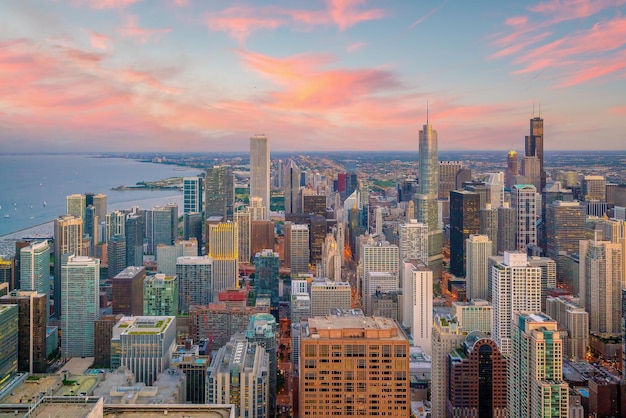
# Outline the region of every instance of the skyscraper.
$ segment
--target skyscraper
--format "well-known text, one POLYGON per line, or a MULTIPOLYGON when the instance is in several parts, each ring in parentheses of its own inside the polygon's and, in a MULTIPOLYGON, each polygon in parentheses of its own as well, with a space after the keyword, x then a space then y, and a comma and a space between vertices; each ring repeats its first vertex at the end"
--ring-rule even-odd
POLYGON ((142 266, 129 266, 115 276, 112 280, 112 311, 114 315, 121 314, 128 316, 142 316, 144 311, 143 304, 143 297, 144 281, 146 277, 146 269, 142 266))
POLYGON ((515 209, 516 219, 516 247, 518 251, 526 252, 528 246, 535 246, 538 244, 537 235, 537 227, 541 213, 541 195, 536 192, 535 186, 527 184, 515 185, 511 193, 511 206, 515 209))
POLYGON ((84 221, 85 217, 86 201, 86 196, 82 194, 74 194, 66 196, 66 214, 73 215, 80 218, 84 221))
POLYGON ((99 316, 100 259, 81 256, 70 255, 64 257, 62 268, 62 313, 61 317, 62 323, 62 353, 64 357, 94 357, 94 322, 99 316))
POLYGON ((159 244, 171 245, 175 237, 172 232, 172 226, 173 220, 171 207, 156 206, 151 210, 146 211, 148 223, 146 223, 152 227, 147 229, 148 241, 148 254, 155 254, 156 249, 159 244))
POLYGON ((125 236, 125 232, 126 214, 121 211, 116 210, 110 213, 106 214, 106 242, 114 236, 117 235, 121 235, 125 236))
POLYGON ((466 287, 468 300, 475 299, 486 299, 489 297, 488 290, 488 259, 492 254, 492 243, 486 235, 471 235, 466 241, 467 262, 466 275, 467 283, 466 287))
POLYGON ((509 203, 505 202, 503 207, 497 209, 497 220, 498 224, 497 233, 497 253, 502 254, 506 251, 515 251, 517 247, 516 236, 517 223, 516 222, 516 210, 509 205, 509 203))
MULTIPOLYGON (((527 254, 523 253, 505 252, 502 260, 493 267, 491 273, 494 320, 493 327, 493 336, 503 354, 508 356, 511 351, 511 326, 514 312, 521 311, 540 311, 541 305, 541 268, 528 266, 527 254)), ((492 257, 492 259, 499 259, 499 257, 492 257)))
POLYGON ((456 318, 452 317, 435 315, 432 333, 432 370, 431 393, 431 417, 446 417, 447 389, 449 382, 448 356, 452 350, 459 347, 465 338, 465 334, 459 324, 456 318))
POLYGON ((387 273, 387 280, 392 281, 391 286, 399 287, 399 248, 395 245, 385 242, 374 244, 374 243, 363 245, 361 256, 361 264, 362 268, 361 287, 363 309, 366 315, 370 315, 371 290, 375 291, 375 287, 371 286, 369 282, 371 277, 370 273, 387 273))
POLYGON ((47 240, 37 242, 31 242, 29 246, 25 247, 20 250, 20 289, 27 291, 35 291, 48 297, 50 289, 50 248, 47 240))
POLYGON ((16 374, 18 370, 18 306, 10 304, 0 304, 0 382, 10 382, 16 374))
POLYGON ((249 343, 255 343, 264 349, 268 356, 269 361, 268 378, 268 400, 267 404, 268 416, 272 417, 275 416, 277 389, 277 365, 278 361, 277 354, 277 341, 276 334, 278 329, 276 320, 273 315, 266 313, 256 313, 250 317, 249 323, 246 332, 246 338, 249 343))
POLYGON ((183 177, 183 213, 202 212, 203 181, 202 177, 199 176, 195 177, 183 177))
POLYGON ((499 233, 498 224, 498 209, 492 207, 491 204, 487 204, 485 208, 481 209, 479 214, 480 222, 480 235, 487 235, 489 239, 492 243, 492 255, 496 255, 498 252, 498 237, 499 233))
POLYGON ((413 344, 421 346, 428 355, 432 355, 432 338, 431 334, 433 319, 433 278, 432 271, 425 265, 423 261, 411 260, 406 260, 402 262, 403 274, 403 281, 402 285, 403 293, 403 324, 409 328, 413 340, 413 344))
POLYGON ((144 245, 143 247, 145 228, 145 224, 143 216, 136 214, 132 214, 126 218, 124 230, 125 230, 126 244, 126 266, 132 265, 139 266, 143 265, 144 245))
POLYGON ((418 222, 414 219, 410 219, 405 223, 399 225, 399 234, 400 246, 399 244, 400 260, 402 261, 410 259, 418 260, 426 264, 428 263, 428 227, 426 224, 418 222))
POLYGON ((237 225, 238 235, 238 259, 240 263, 249 263, 251 258, 251 253, 250 249, 251 243, 251 226, 250 213, 247 208, 234 212, 234 221, 237 225))
MULTIPOLYGON (((268 214, 270 210, 270 153, 269 138, 262 134, 257 134, 250 138, 250 198, 259 197, 262 199, 262 204, 267 210, 268 214)), ((266 214, 265 219, 269 219, 266 214)))
POLYGON ((174 316, 178 314, 178 280, 177 276, 167 276, 164 274, 157 274, 152 276, 147 276, 143 284, 143 315, 148 316, 174 316))
POLYGON ((518 153, 512 150, 508 152, 507 157, 507 167, 505 173, 505 187, 510 190, 516 183, 516 178, 519 174, 519 166, 518 168, 519 160, 518 153))
POLYGON ((512 322, 512 344, 508 369, 507 385, 509 389, 507 393, 507 416, 520 418, 541 417, 568 417, 569 386, 562 378, 563 342, 555 320, 538 311, 522 311, 513 313, 512 322))
POLYGON ((284 176, 284 205, 286 214, 300 213, 301 209, 299 196, 300 186, 300 170, 293 159, 290 159, 285 169, 284 176))
POLYGON ((113 278, 119 273, 127 267, 126 261, 126 238, 122 235, 115 235, 109 239, 107 246, 107 255, 108 265, 107 274, 108 278, 113 278))
POLYGON ((456 179, 459 171, 465 167, 461 161, 439 161, 439 182, 438 199, 448 200, 450 192, 457 189, 457 184, 456 179))
POLYGON ((602 201, 606 201, 606 181, 605 177, 596 175, 589 175, 583 177, 582 186, 582 194, 585 201, 595 200, 602 201))
POLYGON ((546 184, 546 174, 544 168, 544 138, 543 119, 540 117, 533 117, 530 121, 530 135, 525 137, 525 157, 536 157, 539 161, 540 185, 541 187, 536 190, 542 191, 546 184))
POLYGON ((262 294, 270 296, 271 308, 278 308, 279 302, 279 254, 270 249, 265 249, 261 252, 257 253, 254 260, 255 270, 255 288, 257 296, 262 294))
POLYGON ((195 239, 197 244, 197 255, 202 255, 203 245, 203 233, 202 229, 203 221, 201 212, 196 212, 192 213, 187 213, 183 214, 183 239, 186 240, 195 239))
POLYGON ((292 275, 303 273, 308 273, 309 269, 309 258, 310 254, 309 247, 309 229, 307 225, 299 224, 293 224, 289 222, 285 224, 285 264, 290 267, 292 275))
POLYGON ((459 191, 452 191, 450 194, 450 272, 459 277, 465 277, 466 257, 465 247, 467 239, 472 235, 480 233, 480 198, 478 194, 463 190, 459 191))
POLYGON ((208 225, 207 251, 213 262, 213 301, 217 301, 218 292, 227 289, 239 287, 238 278, 238 251, 239 247, 238 240, 239 235, 238 232, 237 224, 232 222, 223 222, 221 223, 208 225))
POLYGON ((207 256, 187 256, 177 258, 176 272, 179 282, 179 311, 182 313, 188 313, 190 305, 206 305, 213 301, 213 277, 212 270, 213 260, 207 256))
POLYGON ((559 254, 564 253, 569 254, 578 253, 579 247, 579 241, 585 237, 585 219, 586 221, 585 207, 578 202, 565 202, 557 200, 546 207, 546 228, 547 248, 546 255, 558 262, 559 254))
POLYGON ((231 220, 233 215, 234 195, 234 178, 231 166, 214 166, 207 169, 206 183, 205 212, 206 219, 213 216, 221 216, 223 221, 231 220))
POLYGON ((310 316, 327 316, 331 310, 338 309, 351 309, 351 288, 348 282, 336 282, 326 279, 322 281, 318 279, 311 284, 310 301, 310 316))
POLYGON ((62 280, 62 257, 69 254, 78 255, 82 255, 83 220, 75 215, 63 215, 54 220, 54 313, 56 318, 61 318, 62 310, 61 284, 62 280))

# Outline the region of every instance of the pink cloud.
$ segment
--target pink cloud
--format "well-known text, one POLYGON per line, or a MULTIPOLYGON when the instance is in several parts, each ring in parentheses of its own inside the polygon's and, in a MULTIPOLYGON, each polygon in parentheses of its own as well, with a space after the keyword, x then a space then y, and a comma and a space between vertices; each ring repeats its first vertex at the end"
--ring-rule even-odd
POLYGON ((251 33, 263 29, 275 29, 283 24, 280 17, 271 17, 272 13, 257 13, 253 10, 240 7, 231 7, 220 12, 207 15, 206 22, 210 30, 215 31, 222 31, 241 42, 245 40, 251 33))
POLYGON ((359 6, 364 3, 364 0, 330 0, 328 6, 331 15, 334 22, 336 23, 340 30, 346 29, 358 23, 365 21, 379 19, 385 16, 385 12, 381 9, 377 9, 359 10, 359 6))
POLYGON ((626 116, 626 106, 623 106, 619 107, 613 107, 609 109, 609 112, 613 114, 622 115, 626 116))
POLYGON ((356 42, 347 46, 346 49, 347 52, 354 52, 362 48, 367 44, 363 42, 356 42))
POLYGON ((157 40, 167 33, 171 32, 172 28, 154 29, 140 28, 138 25, 138 17, 135 15, 128 15, 125 24, 119 31, 120 36, 124 38, 134 38, 138 40, 142 43, 146 43, 152 40, 157 40))
POLYGON ((527 23, 528 21, 528 17, 526 16, 517 16, 515 17, 507 18, 504 23, 507 25, 514 26, 523 25, 527 23))
POLYGON ((552 0, 541 3, 529 8, 530 11, 547 15, 550 17, 550 24, 552 24, 568 20, 579 19, 592 16, 603 10, 616 7, 621 5, 626 4, 626 0, 552 0))
POLYGON ((190 2, 189 0, 174 0, 174 3, 175 5, 180 7, 187 6, 191 3, 190 2))
POLYGON ((118 9, 124 8, 134 3, 141 1, 142 0, 81 0, 81 3, 85 4, 92 8, 97 9, 103 9, 120 8, 118 9))
POLYGON ((105 51, 109 48, 110 37, 106 35, 91 31, 90 34, 91 34, 90 39, 90 43, 93 48, 105 51))

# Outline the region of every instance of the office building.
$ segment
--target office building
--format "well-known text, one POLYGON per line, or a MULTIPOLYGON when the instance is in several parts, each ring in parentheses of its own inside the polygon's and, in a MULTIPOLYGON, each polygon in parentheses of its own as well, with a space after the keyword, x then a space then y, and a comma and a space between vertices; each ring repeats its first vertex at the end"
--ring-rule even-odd
POLYGON ((251 260, 251 253, 250 249, 251 241, 251 227, 250 212, 245 208, 244 210, 240 210, 234 213, 234 223, 237 224, 238 238, 238 259, 239 263, 249 263, 251 260))
POLYGON ((271 307, 277 309, 279 305, 279 254, 270 249, 266 249, 261 252, 257 253, 254 260, 255 272, 255 277, 254 281, 256 294, 269 296, 271 307))
POLYGON ((85 220, 86 200, 86 196, 82 194, 73 194, 66 197, 66 214, 72 215, 77 217, 84 221, 85 220))
POLYGON ((62 268, 62 313, 61 318, 62 340, 62 353, 65 358, 74 357, 94 357, 94 322, 99 316, 100 266, 100 259, 82 256, 69 255, 64 257, 62 268))
POLYGON ((556 273, 557 267, 555 261, 548 257, 528 256, 528 265, 532 267, 539 267, 541 270, 541 311, 545 313, 545 304, 548 290, 557 289, 556 273))
POLYGON ((82 255, 82 246, 83 226, 82 219, 73 215, 62 215, 54 221, 54 310, 54 314, 56 318, 61 318, 62 310, 61 286, 62 274, 62 256, 67 254, 82 255))
POLYGON ((541 305, 541 267, 529 267, 528 258, 525 253, 505 252, 503 258, 497 257, 490 258, 499 261, 491 269, 493 312, 494 310, 493 336, 503 354, 508 356, 511 351, 511 322, 514 312, 521 311, 540 311, 541 305))
POLYGON ((168 276, 164 274, 155 274, 145 278, 143 285, 143 316, 174 316, 178 314, 178 280, 177 276, 168 276))
POLYGON ((467 336, 460 347, 449 353, 447 359, 448 363, 450 383, 447 391, 447 416, 456 417, 476 417, 485 418, 506 416, 507 394, 507 361, 498 348, 497 344, 485 333, 477 331, 472 331, 467 336))
POLYGON ((108 263, 107 276, 109 278, 113 278, 127 267, 126 260, 127 262, 126 255, 127 254, 126 247, 126 239, 124 235, 114 235, 109 240, 107 244, 107 259, 108 263))
POLYGON ((566 202, 557 200, 546 206, 546 234, 547 242, 546 255, 551 258, 557 261, 560 254, 565 253, 569 254, 578 253, 579 247, 579 241, 585 237, 585 209, 578 201, 566 202))
POLYGON ((13 304, 0 304, 0 389, 4 389, 4 385, 12 380, 18 370, 18 306, 13 304))
POLYGON ((312 193, 305 193, 306 189, 301 189, 302 199, 302 213, 305 214, 315 215, 323 217, 326 215, 326 211, 327 207, 326 202, 326 196, 322 194, 312 193))
POLYGON ((300 170, 294 160, 290 159, 283 174, 284 178, 284 205, 286 214, 300 213, 302 208, 301 208, 299 196, 300 188, 300 170))
POLYGON ((238 278, 238 248, 239 250, 237 224, 232 222, 222 223, 208 225, 207 238, 207 252, 213 261, 213 301, 217 301, 217 292, 227 289, 239 287, 238 278))
POLYGON ((428 263, 428 227, 426 224, 418 222, 414 219, 410 219, 405 223, 399 225, 399 248, 400 260, 407 260, 409 259, 418 260, 424 263, 428 263))
POLYGON ((546 302, 546 314, 557 322, 559 329, 565 329, 567 332, 567 337, 564 343, 564 357, 582 360, 586 359, 586 353, 589 346, 589 314, 578 303, 580 299, 566 296, 554 297, 548 296, 546 302))
POLYGON ((187 213, 183 214, 183 240, 188 240, 195 239, 197 246, 197 255, 202 255, 203 239, 203 216, 201 212, 195 212, 191 213, 187 213))
POLYGON ((142 266, 129 266, 112 279, 112 311, 113 315, 120 314, 127 316, 140 316, 144 314, 143 300, 144 282, 146 278, 146 269, 142 266))
POLYGON ((300 354, 300 380, 299 389, 300 409, 302 416, 319 417, 341 416, 346 417, 356 416, 371 417, 384 415, 394 417, 408 417, 410 412, 409 369, 409 343, 395 321, 385 318, 354 315, 333 315, 326 317, 314 317, 308 320, 308 326, 301 330, 300 354), (327 367, 334 371, 332 375, 324 372, 327 367))
MULTIPOLYGON (((361 253, 362 276, 359 288, 361 291, 363 309, 366 315, 370 315, 370 304, 371 293, 367 293, 373 288, 369 285, 370 273, 376 272, 388 274, 395 278, 386 279, 389 281, 396 281, 390 285, 399 288, 399 250, 398 246, 386 242, 374 243, 373 242, 362 246, 361 253)), ((394 290, 392 287, 388 290, 394 290)))
POLYGON ((536 190, 540 191, 541 183, 541 171, 540 162, 538 158, 534 156, 525 156, 522 160, 521 172, 523 176, 524 183, 535 186, 536 190))
POLYGON ((219 302, 206 305, 192 305, 189 310, 189 319, 190 337, 195 341, 199 341, 202 339, 207 339, 211 349, 220 347, 227 343, 233 334, 246 331, 251 317, 258 313, 266 313, 269 311, 267 307, 247 307, 227 306, 227 302, 219 302))
POLYGON ((126 251, 126 266, 143 266, 144 245, 145 225, 143 216, 139 214, 132 214, 127 217, 125 223, 126 251))
POLYGON ((213 260, 208 256, 187 256, 177 258, 176 273, 178 280, 179 287, 178 294, 178 305, 180 313, 188 313, 191 305, 206 305, 213 301, 213 260))
POLYGON ((205 401, 210 404, 233 404, 235 417, 266 418, 270 416, 269 405, 269 361, 267 353, 259 344, 249 342, 240 334, 232 337, 228 343, 219 350, 207 371, 205 401))
POLYGON ((452 191, 450 194, 450 272, 458 277, 465 277, 466 263, 466 241, 472 234, 479 234, 480 230, 480 198, 478 194, 463 190, 458 191, 452 191))
POLYGON ((41 294, 49 295, 50 289, 50 247, 47 240, 37 242, 31 242, 27 247, 21 248, 19 253, 20 261, 20 289, 27 291, 35 291, 41 294))
POLYGON ((537 226, 541 213, 541 197, 536 191, 535 186, 527 184, 519 184, 514 186, 511 192, 511 207, 515 209, 515 214, 516 220, 515 224, 516 228, 516 250, 526 252, 528 246, 535 246, 538 244, 537 235, 537 226))
POLYGON ((47 369, 46 342, 46 330, 48 318, 48 313, 46 299, 47 295, 38 293, 34 291, 29 291, 13 290, 8 295, 0 297, 0 305, 18 305, 18 349, 17 370, 31 373, 45 373, 47 369))
POLYGON ((451 314, 458 321, 458 325, 466 332, 477 331, 490 334, 492 333, 493 313, 493 307, 488 301, 480 299, 473 299, 467 302, 453 302, 451 314))
POLYGON ((325 238, 322 252, 321 273, 321 277, 326 277, 333 281, 342 281, 341 269, 342 261, 344 255, 336 241, 333 233, 328 233, 325 238))
POLYGON ((590 324, 590 333, 598 336, 621 335, 621 295, 620 291, 624 286, 622 245, 612 243, 608 241, 586 240, 581 240, 579 254, 579 279, 581 303, 589 314, 590 324))
POLYGON ((125 367, 134 374, 137 381, 149 386, 153 384, 159 374, 165 372, 170 366, 171 356, 176 347, 176 316, 139 316, 137 317, 123 317, 114 327, 112 333, 112 365, 125 367), (119 349, 119 355, 114 358, 113 353, 117 353, 119 349))
POLYGON ((187 213, 202 212, 203 207, 202 203, 203 189, 203 178, 198 176, 199 177, 183 177, 183 213, 187 213))
POLYGON ((597 200, 599 201, 606 202, 606 181, 605 177, 596 175, 589 175, 583 177, 582 184, 582 196, 585 201, 597 200))
POLYGON ((410 331, 414 345, 420 345, 429 356, 432 352, 432 340, 431 335, 433 319, 433 276, 432 272, 423 261, 417 260, 406 260, 402 262, 403 274, 402 292, 403 298, 402 302, 403 310, 403 323, 410 331))
POLYGON ((113 334, 113 328, 124 315, 102 315, 100 318, 94 321, 94 367, 111 368, 111 345, 113 334))
POLYGON ((458 189, 456 181, 458 172, 465 167, 461 161, 439 161, 439 172, 438 199, 449 199, 449 195, 452 190, 458 189))
POLYGON ((530 121, 530 134, 525 137, 525 157, 535 157, 539 160, 540 187, 536 189, 542 191, 546 184, 546 175, 544 163, 544 140, 543 135, 544 131, 543 126, 543 119, 540 117, 533 117, 530 121))
POLYGON ((270 208, 270 151, 269 138, 262 134, 258 134, 250 138, 250 198, 256 197, 261 198, 262 206, 266 208, 266 213, 262 220, 269 220, 268 216, 270 208))
POLYGON ((492 248, 493 244, 487 235, 471 235, 466 241, 467 262, 466 275, 466 283, 467 299, 486 299, 489 297, 488 290, 488 259, 492 254, 492 248))
POLYGON ((193 256, 197 256, 199 251, 198 248, 198 242, 193 238, 185 241, 178 240, 172 245, 159 244, 156 249, 157 272, 160 273, 171 276, 176 274, 176 264, 178 257, 193 256))
POLYGON ((508 370, 507 386, 516 390, 507 390, 507 416, 523 418, 538 417, 568 417, 569 386, 562 380, 563 342, 555 321, 546 315, 536 311, 522 311, 514 313, 512 317, 511 348, 508 370))
MULTIPOLYGON (((485 184, 487 188, 487 203, 491 205, 492 208, 496 209, 502 206, 504 202, 504 185, 505 181, 503 172, 498 172, 494 173, 487 173, 485 176, 485 184)), ((480 208, 487 207, 484 206, 480 208)))
POLYGON ((497 255, 498 251, 498 237, 499 233, 498 226, 498 209, 494 208, 488 203, 485 208, 481 209, 479 213, 480 225, 480 235, 486 235, 492 243, 492 255, 497 255))
POLYGON ((148 254, 156 254, 156 249, 159 244, 172 245, 178 233, 173 234, 172 224, 177 222, 177 214, 173 219, 173 212, 171 206, 156 206, 151 210, 147 210, 146 213, 147 224, 148 228, 146 228, 148 242, 147 251, 148 254))
MULTIPOLYGON (((255 254, 267 248, 272 249, 274 248, 275 235, 274 232, 274 224, 272 221, 254 220, 250 220, 250 254, 255 254)), ((285 255, 285 263, 288 260, 285 255)), ((285 247, 285 254, 287 251, 287 247, 285 247)))
POLYGON ((117 210, 106 214, 105 219, 106 228, 106 232, 104 241, 107 242, 115 235, 120 235, 125 236, 125 231, 126 215, 124 212, 117 210))
POLYGON ((517 225, 516 218, 516 209, 509 206, 509 205, 506 201, 503 207, 497 209, 498 213, 497 218, 498 225, 497 242, 497 254, 502 254, 506 251, 515 251, 517 247, 516 236, 517 225))
MULTIPOLYGON (((0 286, 5 283, 7 284, 6 292, 11 291, 20 286, 16 281, 15 273, 18 261, 8 257, 5 255, 0 255, 0 286)), ((19 272, 17 274, 19 277, 19 272)), ((17 247, 16 252, 17 254, 17 247)))
POLYGON ((309 272, 309 229, 307 225, 299 224, 293 224, 290 222, 285 223, 285 265, 291 269, 291 274, 294 275, 309 272))
POLYGON ((215 166, 207 168, 206 183, 206 194, 205 201, 206 205, 205 214, 207 219, 213 216, 221 216, 223 221, 232 220, 235 191, 232 167, 228 166, 215 166))
POLYGON ((275 415, 277 391, 277 374, 278 370, 277 365, 278 360, 277 353, 277 339, 276 335, 278 330, 276 320, 273 315, 266 313, 258 313, 251 316, 245 336, 249 343, 254 343, 263 348, 268 356, 268 392, 267 405, 269 417, 275 415))
POLYGON ((518 153, 512 150, 508 152, 507 157, 507 167, 505 171, 505 187, 510 190, 516 183, 516 178, 519 174, 519 160, 518 153))
POLYGON ((183 344, 178 345, 172 356, 171 366, 183 372, 185 376, 185 402, 193 404, 206 404, 206 384, 207 370, 210 365, 211 356, 205 355, 201 355, 202 351, 200 346, 193 343, 192 339, 186 339, 183 344))
POLYGON ((323 281, 319 280, 313 281, 311 285, 310 298, 310 304, 311 312, 310 316, 323 316, 328 315, 331 310, 336 309, 351 309, 351 288, 349 283, 345 282, 335 282, 325 278, 323 281))
POLYGON ((436 315, 434 321, 432 332, 432 367, 431 390, 431 417, 442 417, 446 415, 447 394, 447 390, 449 379, 449 370, 447 366, 447 361, 448 355, 454 348, 459 348, 465 337, 460 326, 455 318, 436 315))

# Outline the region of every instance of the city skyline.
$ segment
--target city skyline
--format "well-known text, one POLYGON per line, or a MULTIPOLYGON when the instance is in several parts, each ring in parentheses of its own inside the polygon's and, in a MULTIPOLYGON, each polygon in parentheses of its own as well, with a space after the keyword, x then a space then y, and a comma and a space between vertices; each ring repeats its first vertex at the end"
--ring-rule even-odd
POLYGON ((625 0, 504 2, 481 8, 468 4, 331 0, 316 3, 276 1, 262 5, 249 1, 228 4, 181 0, 163 0, 155 3, 138 0, 78 0, 70 2, 4 2, 0 8, 4 30, 0 35, 0 86, 3 96, 0 115, 0 146, 8 152, 179 151, 246 151, 249 137, 260 132, 272 137, 274 150, 340 151, 354 149, 357 137, 361 151, 416 149, 419 129, 426 121, 426 101, 429 108, 429 122, 442 134, 440 149, 518 149, 528 131, 528 120, 535 115, 545 118, 545 151, 568 149, 623 149, 626 86, 621 81, 626 71, 625 0))

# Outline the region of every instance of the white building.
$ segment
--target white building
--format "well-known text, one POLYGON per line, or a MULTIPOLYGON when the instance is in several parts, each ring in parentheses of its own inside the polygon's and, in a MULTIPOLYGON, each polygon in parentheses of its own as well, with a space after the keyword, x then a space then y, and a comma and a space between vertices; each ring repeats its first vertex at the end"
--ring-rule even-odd
POLYGON ((326 279, 323 281, 314 281, 311 286, 311 294, 310 298, 311 308, 311 316, 325 316, 329 315, 329 311, 333 309, 351 309, 351 287, 349 283, 343 282, 336 282, 326 279))
POLYGON ((370 287, 369 282, 370 272, 381 272, 391 274, 395 276, 396 287, 399 287, 399 248, 395 245, 391 245, 387 242, 380 242, 378 243, 372 243, 363 245, 361 252, 361 259, 360 266, 362 285, 360 286, 364 313, 367 315, 371 315, 371 294, 368 294, 370 287))
POLYGON ((419 222, 415 219, 411 219, 406 223, 399 225, 400 259, 402 260, 415 259, 427 264, 428 262, 428 228, 427 224, 419 222))
POLYGON ((432 340, 431 335, 433 319, 433 272, 428 268, 424 262, 403 261, 403 315, 404 325, 409 328, 413 341, 413 345, 421 346, 429 356, 432 352, 432 340))
POLYGON ((487 235, 471 235, 466 241, 466 265, 467 299, 486 299, 489 297, 488 292, 488 259, 492 254, 492 242, 487 235))
POLYGON ((266 207, 265 217, 261 220, 269 220, 268 216, 270 205, 270 151, 269 138, 262 134, 257 134, 250 138, 250 198, 261 197, 261 206, 266 207))
POLYGON ((518 251, 526 251, 528 245, 537 245, 537 222, 541 213, 541 195, 537 193, 535 186, 527 184, 520 184, 513 186, 511 193, 511 207, 515 209, 516 219, 516 247, 518 251))

